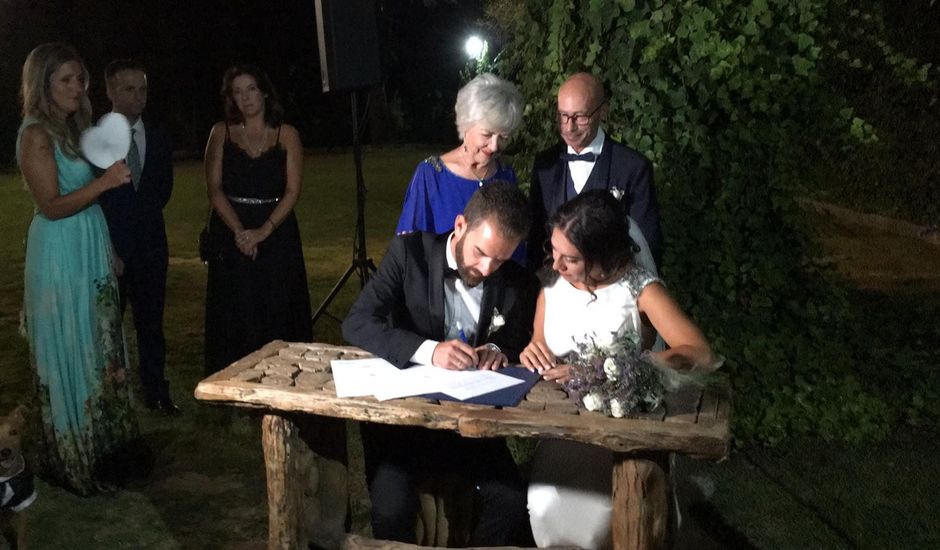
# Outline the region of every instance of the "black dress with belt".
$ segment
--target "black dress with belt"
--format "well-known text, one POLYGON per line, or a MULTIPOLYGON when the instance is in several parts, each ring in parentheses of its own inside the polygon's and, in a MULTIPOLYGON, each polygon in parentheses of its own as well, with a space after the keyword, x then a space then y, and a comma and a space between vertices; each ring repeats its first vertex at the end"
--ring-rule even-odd
MULTIPOLYGON (((311 315, 306 273, 298 225, 295 215, 292 210, 270 236, 258 245, 258 253, 254 260, 242 254, 235 245, 233 233, 213 211, 209 224, 209 236, 214 251, 208 260, 208 274, 205 323, 205 370, 207 375, 222 369, 234 361, 276 339, 291 341, 312 341, 311 315)), ((263 225, 276 207, 285 190, 287 152, 279 143, 279 128, 277 144, 254 158, 229 139, 228 132, 223 146, 222 169, 222 188, 245 229, 254 229, 263 225)))

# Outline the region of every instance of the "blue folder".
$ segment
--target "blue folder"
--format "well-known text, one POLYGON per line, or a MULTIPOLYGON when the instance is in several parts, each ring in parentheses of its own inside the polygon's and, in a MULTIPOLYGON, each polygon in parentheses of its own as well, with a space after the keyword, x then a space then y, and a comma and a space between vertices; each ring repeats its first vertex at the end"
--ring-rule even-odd
POLYGON ((427 399, 504 407, 512 407, 518 405, 529 391, 541 377, 540 373, 530 371, 520 366, 509 366, 501 369, 496 372, 522 380, 523 384, 518 384, 503 389, 480 395, 464 400, 460 400, 443 393, 424 394, 419 396, 427 399))

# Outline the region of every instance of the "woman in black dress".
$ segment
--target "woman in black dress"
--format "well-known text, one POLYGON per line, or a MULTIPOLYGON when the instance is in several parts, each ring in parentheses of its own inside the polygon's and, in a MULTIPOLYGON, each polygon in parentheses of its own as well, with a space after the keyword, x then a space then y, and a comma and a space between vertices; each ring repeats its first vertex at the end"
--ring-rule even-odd
POLYGON ((301 190, 303 150, 296 128, 282 122, 282 110, 270 81, 264 72, 254 66, 240 65, 227 70, 221 91, 227 120, 214 124, 206 147, 205 162, 208 195, 212 210, 209 225, 209 249, 205 328, 205 374, 213 373, 273 340, 312 341, 312 328, 306 274, 297 221, 293 210, 301 190))

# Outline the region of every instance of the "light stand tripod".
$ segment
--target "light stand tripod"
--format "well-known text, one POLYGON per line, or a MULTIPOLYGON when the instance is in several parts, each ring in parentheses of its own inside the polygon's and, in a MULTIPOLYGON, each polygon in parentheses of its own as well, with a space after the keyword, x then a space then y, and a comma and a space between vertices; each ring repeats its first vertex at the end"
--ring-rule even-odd
MULTIPOLYGON (((312 325, 316 323, 321 316, 325 314, 337 321, 341 320, 325 311, 353 273, 358 273, 360 281, 360 288, 364 287, 369 280, 376 271, 376 267, 372 259, 367 256, 365 236, 365 216, 366 188, 363 176, 358 110, 357 90, 351 90, 351 102, 354 162, 356 170, 356 191, 357 217, 351 264, 315 312, 312 318, 312 325)), ((368 98, 365 111, 368 112, 368 98)))

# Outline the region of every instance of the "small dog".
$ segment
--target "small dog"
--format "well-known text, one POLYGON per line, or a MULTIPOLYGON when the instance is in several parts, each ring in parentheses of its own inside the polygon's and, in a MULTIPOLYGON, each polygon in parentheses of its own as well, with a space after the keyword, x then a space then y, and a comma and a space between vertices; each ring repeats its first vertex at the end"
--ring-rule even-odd
POLYGON ((9 416, 0 417, 0 532, 6 539, 11 550, 25 550, 26 522, 24 514, 25 509, 32 504, 36 497, 32 474, 28 468, 20 447, 21 437, 26 419, 26 406, 20 405, 9 416))

